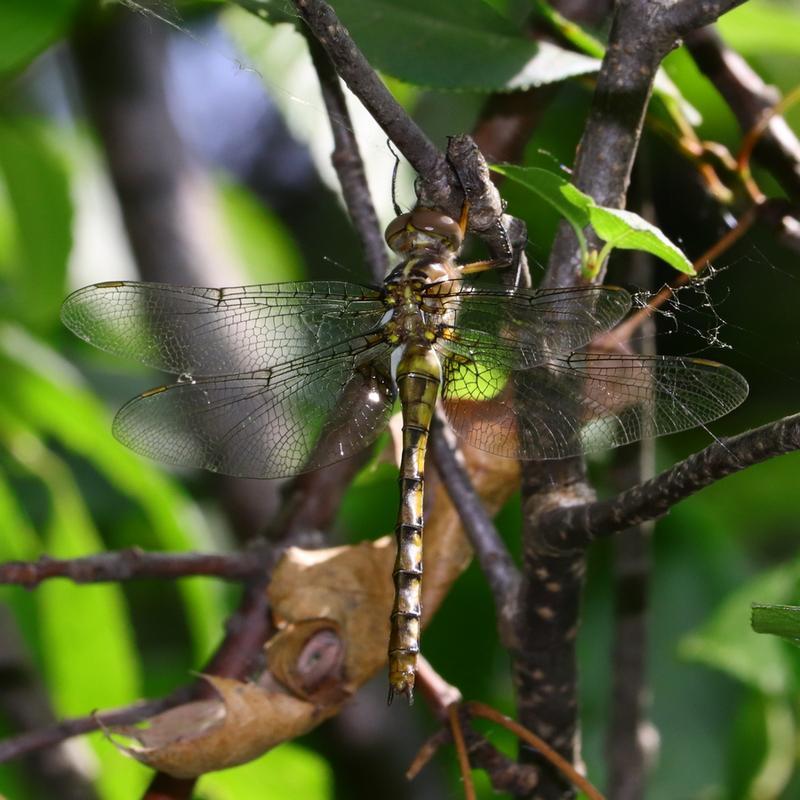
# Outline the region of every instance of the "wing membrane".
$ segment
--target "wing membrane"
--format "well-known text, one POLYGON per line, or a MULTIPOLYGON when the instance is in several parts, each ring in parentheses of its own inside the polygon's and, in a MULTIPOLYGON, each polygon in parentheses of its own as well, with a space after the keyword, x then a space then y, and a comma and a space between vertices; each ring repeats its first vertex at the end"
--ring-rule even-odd
POLYGON ((374 329, 385 311, 380 292, 355 284, 323 281, 319 282, 296 282, 216 289, 133 282, 116 282, 91 285, 70 294, 62 308, 62 321, 77 335, 98 348, 177 375, 212 376, 263 370, 374 329))
POLYGON ((318 468, 353 455, 374 441, 388 420, 394 400, 394 388, 389 372, 388 355, 390 347, 382 343, 374 345, 356 341, 350 353, 336 347, 265 371, 193 380, 151 390, 127 403, 116 416, 113 431, 121 442, 142 455, 177 465, 198 467, 233 476, 260 478, 283 477, 318 468))
POLYGON ((527 459, 554 459, 609 448, 646 438, 688 429, 715 420, 738 406, 748 394, 747 381, 733 369, 710 361, 668 357, 622 356, 584 353, 552 358, 547 363, 529 370, 514 371, 491 369, 473 362, 459 363, 455 358, 445 362, 442 392, 445 409, 455 431, 473 446, 499 455, 527 459))
POLYGON ((587 344, 598 334, 613 327, 630 310, 631 298, 627 291, 618 287, 600 286, 531 290, 500 287, 473 287, 458 281, 452 293, 438 297, 431 293, 431 300, 440 299, 442 308, 441 345, 443 349, 486 365, 518 369, 527 369, 543 363, 552 356, 570 352, 587 344))

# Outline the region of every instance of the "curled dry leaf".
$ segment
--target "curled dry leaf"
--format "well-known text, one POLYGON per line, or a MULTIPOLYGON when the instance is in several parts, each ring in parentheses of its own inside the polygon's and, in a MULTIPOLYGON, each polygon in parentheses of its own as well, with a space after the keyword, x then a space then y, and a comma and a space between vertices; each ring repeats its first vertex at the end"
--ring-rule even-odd
POLYGON ((285 740, 293 738, 332 714, 314 705, 279 691, 267 691, 255 684, 212 676, 204 676, 218 694, 217 698, 191 702, 158 715, 150 720, 148 727, 122 726, 107 731, 110 740, 122 751, 153 768, 179 778, 192 778, 204 773, 248 762, 285 740), (136 743, 128 745, 118 741, 117 735, 127 736, 136 743))
MULTIPOLYGON (((297 737, 338 712, 345 701, 385 664, 393 586, 394 536, 386 536, 374 541, 320 550, 289 549, 274 570, 268 593, 274 619, 280 629, 267 645, 267 669, 254 684, 208 676, 207 680, 215 687, 219 698, 190 703, 152 718, 147 728, 114 729, 135 739, 137 746, 117 746, 142 762, 177 777, 190 777, 250 761, 283 741, 297 737)), ((423 583, 423 624, 427 623, 460 573, 468 566, 472 554, 456 511, 434 469, 429 469, 426 509, 425 572, 423 583)), ((466 466, 477 489, 491 514, 497 511, 518 486, 518 463, 465 447, 466 466)))

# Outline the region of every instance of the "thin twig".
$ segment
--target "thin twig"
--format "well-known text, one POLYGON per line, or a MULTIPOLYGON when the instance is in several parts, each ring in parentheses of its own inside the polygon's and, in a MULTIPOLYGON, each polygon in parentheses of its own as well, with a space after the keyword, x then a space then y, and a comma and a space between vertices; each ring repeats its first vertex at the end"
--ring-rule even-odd
POLYGON ((264 554, 254 550, 222 554, 146 552, 138 548, 130 548, 121 551, 101 553, 89 556, 71 559, 56 559, 44 556, 33 562, 10 562, 0 563, 0 585, 19 585, 29 589, 35 588, 44 580, 56 578, 66 578, 78 584, 87 584, 105 582, 120 582, 141 579, 171 579, 200 576, 210 576, 232 581, 249 580, 264 571, 266 560, 264 554))
POLYGON ((407 780, 413 780, 429 762, 442 746, 453 740, 449 728, 442 727, 425 741, 412 762, 409 766, 405 774, 407 780))
MULTIPOLYGON (((631 340, 644 323, 666 302, 673 297, 678 289, 692 280, 693 277, 681 272, 671 284, 663 286, 647 303, 602 338, 603 346, 612 349, 631 340)), ((709 266, 711 262, 725 252, 750 229, 758 217, 758 205, 749 207, 739 218, 735 226, 729 230, 715 243, 693 262, 694 270, 699 274, 709 266)))
POLYGON ((466 710, 470 715, 483 718, 501 725, 535 749, 575 786, 585 793, 590 800, 604 800, 603 795, 565 759, 542 739, 520 724, 483 703, 476 701, 466 702, 466 710))
POLYGON ((454 505, 458 511, 466 533, 491 590, 498 620, 501 639, 506 647, 514 647, 514 641, 512 620, 516 595, 520 579, 519 572, 509 552, 472 485, 464 466, 463 457, 457 448, 454 437, 447 424, 441 411, 437 411, 433 422, 430 451, 440 476, 454 505))
POLYGON ((581 551, 595 538, 612 535, 631 526, 660 517, 677 503, 727 476, 774 457, 800 450, 800 414, 795 414, 739 435, 718 441, 648 481, 607 500, 546 511, 539 518, 542 545, 550 551, 581 551))
MULTIPOLYGON (((461 731, 469 761, 476 767, 485 771, 494 789, 499 792, 505 792, 517 797, 528 797, 532 789, 538 784, 539 776, 536 767, 516 763, 499 751, 482 736, 470 728, 461 727, 461 731)), ((418 774, 442 745, 455 740, 450 727, 452 708, 462 707, 462 697, 460 691, 441 677, 424 657, 420 657, 417 674, 417 684, 431 711, 444 724, 441 729, 424 743, 406 772, 406 777, 410 780, 418 774)))
MULTIPOLYGON (((773 106, 765 111, 761 119, 746 133, 737 156, 737 165, 741 171, 749 174, 750 169, 749 164, 754 149, 765 137, 774 118, 779 117, 800 99, 800 86, 798 86, 773 106)), ((795 169, 800 168, 800 162, 794 162, 795 169)), ((800 142, 798 142, 798 149, 800 152, 800 142)))
MULTIPOLYGON (((435 196, 448 199, 453 188, 452 175, 442 154, 393 97, 355 43, 330 6, 322 0, 294 0, 298 12, 316 38, 325 49, 340 76, 406 158, 435 196)), ((444 202, 434 203, 446 206, 444 202)))
POLYGON ((789 195, 796 200, 800 200, 800 140, 781 116, 766 117, 780 100, 778 92, 772 87, 768 86, 740 55, 728 48, 714 28, 706 27, 692 32, 686 36, 686 46, 701 71, 710 79, 732 110, 746 135, 755 130, 767 119, 768 125, 760 139, 754 153, 757 160, 766 167, 789 195))
POLYGON ((44 748, 52 747, 70 738, 99 730, 101 727, 134 724, 188 701, 192 695, 191 687, 185 686, 166 697, 154 700, 140 701, 120 708, 94 713, 84 716, 63 720, 54 725, 30 731, 10 737, 0 742, 0 763, 9 761, 44 748))
POLYGON ((448 716, 450 728, 457 755, 460 770, 464 786, 464 792, 466 800, 475 800, 476 796, 471 774, 471 768, 462 729, 459 714, 459 708, 458 704, 452 704, 448 709, 448 716))
POLYGON ((342 189, 342 193, 353 226, 360 239, 363 252, 373 278, 379 282, 385 277, 388 266, 387 248, 382 235, 367 183, 364 167, 344 94, 337 74, 326 51, 314 36, 307 32, 306 37, 313 64, 317 73, 334 140, 334 149, 331 158, 342 189))

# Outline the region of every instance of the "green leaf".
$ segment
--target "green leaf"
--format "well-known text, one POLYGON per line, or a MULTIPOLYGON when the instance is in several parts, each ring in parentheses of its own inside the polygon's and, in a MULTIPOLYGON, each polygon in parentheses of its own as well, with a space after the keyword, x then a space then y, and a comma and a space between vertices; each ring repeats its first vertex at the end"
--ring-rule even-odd
MULTIPOLYGON (((58 709, 62 714, 79 714, 98 705, 109 706, 132 701, 138 690, 137 660, 121 591, 115 583, 79 586, 63 579, 43 583, 36 595, 41 611, 41 633, 53 695, 58 709)), ((41 481, 49 494, 49 515, 44 531, 43 550, 55 558, 69 558, 103 551, 103 544, 94 527, 87 509, 66 465, 48 449, 32 430, 3 410, 0 414, 0 437, 14 460, 24 469, 41 481)))
POLYGON ((582 192, 571 183, 566 175, 537 167, 523 167, 508 165, 493 165, 492 169, 523 186, 540 197, 559 212, 569 223, 575 232, 583 253, 585 267, 588 262, 585 237, 582 230, 590 223, 598 236, 607 243, 597 259, 600 263, 614 248, 643 250, 660 258, 678 270, 690 275, 696 274, 692 264, 678 247, 674 244, 657 228, 633 212, 598 206, 590 196, 582 192))
POLYGON ((787 692, 794 682, 791 666, 779 639, 755 636, 748 626, 748 610, 753 599, 757 597, 779 601, 791 595, 797 585, 798 565, 784 565, 765 573, 739 587, 727 597, 706 623, 683 640, 680 645, 681 656, 719 669, 765 694, 775 695, 787 692))
POLYGON ((28 519, 21 509, 11 488, 0 471, 0 519, 3 523, 3 531, 0 537, 0 560, 4 561, 15 560, 28 560, 35 559, 41 551, 40 541, 28 519))
POLYGON ((680 249, 665 236, 662 231, 637 214, 626 210, 592 206, 589 210, 590 221, 597 234, 606 242, 609 251, 614 248, 645 251, 661 259, 677 270, 691 276, 696 274, 692 264, 680 249))
POLYGON ((18 121, 0 123, 0 174, 4 179, 15 228, 15 247, 11 296, 4 299, 5 311, 10 316, 23 319, 29 325, 39 328, 56 325, 65 290, 65 276, 71 245, 72 206, 67 172, 61 158, 52 150, 41 128, 33 124, 18 121))
POLYGON ((317 800, 333 797, 333 778, 328 763, 320 756, 294 744, 284 744, 255 761, 236 768, 205 775, 200 779, 199 792, 205 800, 241 800, 245 798, 268 797, 274 800, 294 800, 299 797, 317 800))
MULTIPOLYGON (((42 552, 40 539, 32 524, 20 506, 19 501, 1 470, 0 473, 0 517, 3 527, 0 537, 0 561, 24 561, 36 559, 42 552)), ((29 648, 33 652, 40 651, 38 636, 38 626, 34 595, 15 586, 0 586, 0 602, 12 611, 15 621, 29 648)))
POLYGON ((751 623, 753 630, 757 633, 772 634, 788 640, 794 644, 800 644, 800 607, 796 606, 770 604, 752 603, 751 623))
POLYGON ((523 167, 507 165, 492 165, 492 170, 499 173, 520 184, 539 196, 555 209, 577 230, 581 230, 590 223, 590 208, 595 205, 593 199, 582 192, 571 183, 568 175, 555 172, 537 167, 523 167))
MULTIPOLYGON (((758 800, 762 798, 780 798, 796 767, 796 723, 792 700, 788 698, 766 697, 763 703, 763 756, 756 771, 750 778, 745 797, 749 800, 758 800)), ((741 789, 741 783, 737 783, 735 791, 741 789)))
MULTIPOLYGON (((138 656, 121 587, 115 584, 78 585, 66 580, 50 580, 36 589, 35 600, 37 609, 39 645, 49 690, 58 716, 72 716, 85 714, 96 708, 112 707, 129 703, 138 698, 140 681, 138 656)), ((95 553, 103 549, 103 544, 93 525, 89 512, 65 463, 45 446, 41 439, 20 420, 3 409, 0 413, 0 440, 16 462, 44 485, 49 495, 49 514, 44 526, 43 550, 54 557, 68 558, 95 553)), ((103 797, 124 799, 134 773, 144 772, 139 766, 126 763, 106 742, 96 739, 96 751, 100 759, 102 782, 115 790, 103 797)))
MULTIPOLYGON (((434 4, 428 0, 336 0, 336 13, 372 65, 382 72, 409 83, 432 89, 486 92, 526 89, 597 71, 600 61, 568 50, 548 42, 536 42, 525 37, 515 25, 481 0, 441 0, 434 4)), ((275 2, 262 4, 270 19, 278 19, 275 2)), ((260 3, 249 0, 243 5, 258 14, 260 3)))
POLYGON ((492 165, 490 169, 507 177, 541 198, 558 212, 573 228, 580 247, 583 263, 587 263, 588 255, 586 239, 583 231, 589 223, 589 210, 594 202, 589 196, 581 192, 571 183, 566 175, 536 167, 522 167, 511 165, 492 165))
MULTIPOLYGON (((6 324, 0 331, 0 368, 6 382, 6 401, 37 430, 58 440, 62 445, 87 459, 117 489, 134 500, 143 509, 148 521, 147 533, 152 541, 140 543, 167 550, 209 550, 213 545, 201 515, 177 484, 161 473, 157 466, 133 454, 112 438, 110 414, 88 391, 78 386, 74 369, 56 353, 32 339, 20 329, 6 324)), ((198 658, 205 658, 219 639, 224 610, 222 589, 217 582, 197 579, 178 583, 179 589, 183 596, 198 658)))
POLYGON ((80 0, 4 0, 0 4, 0 76, 20 69, 64 33, 80 4, 80 0))
POLYGON ((744 800, 777 800, 782 794, 794 771, 796 759, 796 726, 792 699, 788 697, 773 697, 750 691, 739 701, 729 748, 729 765, 726 783, 728 791, 722 796, 744 800))

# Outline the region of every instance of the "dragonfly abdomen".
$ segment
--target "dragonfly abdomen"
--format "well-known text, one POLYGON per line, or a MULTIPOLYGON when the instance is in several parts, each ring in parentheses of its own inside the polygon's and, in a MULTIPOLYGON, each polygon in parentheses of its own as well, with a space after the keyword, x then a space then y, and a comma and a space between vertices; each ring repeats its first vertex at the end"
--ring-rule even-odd
POLYGON ((404 694, 412 701, 419 643, 421 604, 424 468, 428 435, 441 381, 441 368, 437 357, 428 343, 413 343, 407 345, 397 366, 396 376, 403 417, 403 445, 399 480, 401 493, 400 504, 396 528, 397 554, 393 573, 395 597, 391 618, 391 632, 389 646, 389 702, 396 693, 404 694))

